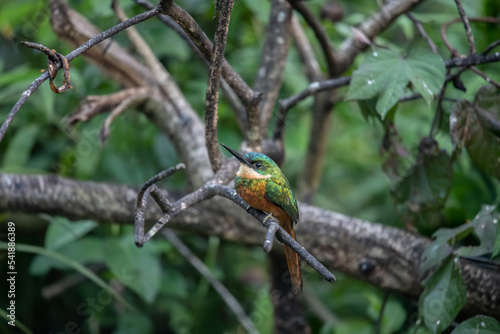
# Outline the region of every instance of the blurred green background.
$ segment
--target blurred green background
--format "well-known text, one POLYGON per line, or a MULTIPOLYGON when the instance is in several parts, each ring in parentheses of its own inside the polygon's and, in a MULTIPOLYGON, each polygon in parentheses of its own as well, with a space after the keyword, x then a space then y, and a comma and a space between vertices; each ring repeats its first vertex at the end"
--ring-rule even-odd
MULTIPOLYGON (((133 227, 82 221, 73 224, 63 217, 3 212, 0 216, 2 222, 15 221, 17 230, 16 243, 39 246, 89 267, 103 280, 121 287, 123 297, 134 307, 134 311, 111 299, 108 292, 84 277, 72 266, 42 255, 17 251, 17 318, 35 333, 72 333, 75 328, 87 333, 242 333, 235 317, 209 285, 169 243, 157 237, 139 251, 133 244, 133 227), (56 295, 48 296, 54 287, 66 287, 56 295), (149 268, 147 277, 139 274, 144 267, 149 268)), ((140 113, 129 109, 112 124, 110 136, 103 147, 99 146, 98 134, 106 115, 100 115, 68 132, 63 120, 88 95, 115 93, 120 87, 80 57, 71 63, 72 90, 55 96, 46 82, 33 94, 18 114, 0 145, 0 171, 5 173, 54 174, 77 179, 140 185, 154 174, 179 162, 172 144, 140 113)), ((405 228, 397 213, 389 190, 395 185, 382 171, 379 149, 385 131, 378 122, 365 120, 356 102, 339 102, 333 114, 322 180, 314 205, 374 222, 405 228)), ((3 1, 0 13, 0 121, 4 119, 20 95, 47 65, 43 54, 19 45, 24 40, 40 43, 67 55, 72 50, 51 31, 47 1, 3 1)), ((246 248, 219 239, 180 233, 181 237, 238 299, 261 332, 268 333, 272 330, 272 314, 265 254, 260 247, 246 248)), ((372 333, 381 307, 384 291, 336 272, 338 280, 334 286, 327 284, 316 274, 304 267, 305 285, 304 305, 314 333, 372 333)), ((136 27, 175 79, 195 110, 203 117, 207 71, 179 37, 154 18, 136 27)), ((226 51, 227 59, 248 83, 252 84, 259 62, 270 4, 268 0, 237 0, 234 7, 226 51)), ((474 217, 482 205, 497 200, 498 181, 487 176, 471 164, 464 151, 453 167, 453 188, 444 209, 450 225, 457 225, 474 217)), ((289 112, 285 135, 286 159, 282 168, 295 189, 303 169, 311 120, 312 99, 307 99, 289 112)), ((420 100, 399 103, 394 122, 410 155, 401 165, 409 169, 414 161, 420 139, 429 132, 435 108, 420 100)), ((440 25, 458 16, 454 1, 426 1, 412 12, 420 19, 444 59, 450 56, 439 35, 440 25)), ((363 21, 378 8, 376 0, 341 1, 344 17, 340 23, 322 22, 336 48, 351 32, 350 27, 363 21)), ((406 333, 416 322, 416 301, 391 294, 381 323, 382 333, 406 333)), ((402 16, 375 41, 401 51, 427 46, 407 17, 402 16)), ((71 5, 102 30, 118 22, 106 0, 70 1, 71 5)), ((292 42, 280 98, 287 97, 304 89, 308 83, 292 42)), ((219 110, 219 140, 236 148, 243 138, 229 105, 222 98, 219 110)), ((212 1, 183 0, 177 3, 196 19, 210 37, 214 31, 212 1)), ((461 76, 468 90, 447 89, 447 98, 471 100, 485 81, 470 71, 461 76)), ((500 3, 496 0, 463 2, 468 16, 500 16, 500 3)), ((482 50, 498 37, 498 27, 481 23, 472 25, 478 49, 482 50)), ((467 54, 468 46, 461 23, 448 29, 448 38, 461 54, 467 54)), ((444 101, 445 120, 436 138, 441 148, 451 152, 447 118, 454 102, 444 101)), ((163 187, 183 189, 184 173, 178 173, 162 183, 163 187)), ((121 0, 129 17, 142 12, 140 6, 121 0)), ((497 81, 500 77, 497 64, 480 68, 497 81)), ((311 0, 306 3, 318 16, 324 0, 311 0)), ((312 32, 306 28, 307 33, 323 66, 324 62, 312 32)), ((113 37, 126 47, 131 47, 125 33, 113 37)), ((350 75, 365 56, 360 55, 346 75, 350 75)), ((0 321, 0 332, 10 331, 6 321, 0 321)), ((2 273, 6 272, 4 253, 0 253, 2 273)), ((0 300, 3 308, 6 294, 2 289, 0 300)), ((348 92, 346 87, 338 90, 342 97, 348 92)))

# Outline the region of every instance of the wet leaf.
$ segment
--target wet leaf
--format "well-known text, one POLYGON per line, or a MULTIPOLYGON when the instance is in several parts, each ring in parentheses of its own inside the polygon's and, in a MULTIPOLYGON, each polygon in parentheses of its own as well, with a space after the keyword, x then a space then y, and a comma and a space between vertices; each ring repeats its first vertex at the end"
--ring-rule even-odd
POLYGON ((425 288, 419 299, 419 312, 426 326, 434 333, 440 333, 450 325, 465 304, 466 298, 466 286, 460 273, 459 262, 449 258, 440 269, 424 282, 423 285, 425 288))
POLYGON ((494 248, 496 238, 498 229, 498 222, 500 218, 500 215, 495 206, 484 205, 481 210, 476 216, 470 225, 474 228, 474 233, 479 240, 480 244, 476 246, 463 246, 456 250, 455 253, 460 256, 479 256, 492 253, 494 248))
POLYGON ((413 50, 405 57, 394 51, 379 49, 367 55, 357 70, 354 72, 346 99, 348 100, 365 99, 369 99, 378 96, 376 107, 377 112, 384 117, 389 110, 395 105, 404 94, 407 86, 411 83, 411 86, 415 92, 421 94, 427 103, 430 104, 441 88, 445 78, 445 67, 442 58, 428 50, 420 49, 413 50))
POLYGON ((453 252, 456 255, 473 257, 493 253, 491 257, 495 257, 495 250, 498 231, 498 223, 500 219, 500 214, 495 206, 484 205, 481 210, 476 216, 471 223, 464 224, 455 228, 443 228, 435 232, 433 235, 434 240, 426 247, 422 255, 420 270, 423 273, 438 264, 446 258, 453 252), (472 232, 478 240, 479 245, 470 246, 466 245, 453 250, 453 248, 458 242, 471 234, 472 232))
POLYGON ((159 258, 155 253, 155 249, 149 245, 140 249, 136 247, 131 236, 120 239, 116 238, 110 238, 102 245, 104 260, 115 276, 119 281, 143 298, 146 302, 151 303, 155 298, 159 290, 161 281, 161 270, 159 258))
POLYGON ((472 318, 470 318, 463 322, 452 331, 451 334, 467 334, 471 333, 478 334, 493 334, 500 333, 500 323, 495 319, 491 317, 479 315, 472 318))

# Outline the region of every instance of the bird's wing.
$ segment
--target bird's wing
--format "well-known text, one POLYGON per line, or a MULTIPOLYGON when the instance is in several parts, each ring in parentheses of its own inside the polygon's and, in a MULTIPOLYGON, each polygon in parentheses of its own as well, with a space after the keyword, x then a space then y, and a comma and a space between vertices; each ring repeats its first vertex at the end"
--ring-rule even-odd
POLYGON ((271 178, 266 187, 266 198, 276 205, 280 207, 289 215, 291 220, 294 224, 298 222, 299 218, 299 214, 298 209, 297 202, 290 188, 288 181, 284 177, 271 178))

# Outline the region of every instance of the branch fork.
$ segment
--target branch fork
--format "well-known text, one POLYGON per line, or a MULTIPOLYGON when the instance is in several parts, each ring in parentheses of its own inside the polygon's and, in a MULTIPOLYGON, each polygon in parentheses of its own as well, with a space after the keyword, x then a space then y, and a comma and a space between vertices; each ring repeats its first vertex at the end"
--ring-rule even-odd
MULTIPOLYGON (((251 207, 238 195, 234 189, 224 185, 218 173, 218 175, 193 192, 172 203, 164 196, 155 183, 166 178, 181 169, 185 169, 185 165, 181 163, 162 172, 149 179, 141 188, 138 193, 136 205, 135 224, 135 242, 138 247, 141 247, 158 232, 173 218, 193 205, 211 198, 217 195, 227 198, 244 209, 251 215, 262 223, 267 230, 263 248, 268 253, 271 251, 273 243, 274 237, 279 241, 292 249, 329 282, 334 282, 336 279, 334 275, 310 253, 287 233, 279 224, 274 217, 270 216, 264 212, 251 207), (146 234, 144 229, 148 195, 150 195, 162 210, 164 214, 153 226, 146 234)), ((225 172, 224 167, 220 172, 225 172)))

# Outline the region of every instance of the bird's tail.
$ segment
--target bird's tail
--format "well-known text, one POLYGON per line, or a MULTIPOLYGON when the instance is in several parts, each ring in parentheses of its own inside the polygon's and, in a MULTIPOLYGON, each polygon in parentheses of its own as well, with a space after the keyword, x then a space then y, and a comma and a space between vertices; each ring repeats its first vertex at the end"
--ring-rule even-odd
MULTIPOLYGON (((291 276, 292 290, 295 294, 302 290, 302 285, 303 285, 300 265, 299 258, 298 254, 289 247, 285 245, 285 251, 287 262, 288 268, 291 276)), ((289 233, 292 238, 296 240, 292 222, 288 219, 281 225, 287 233, 289 233)))

